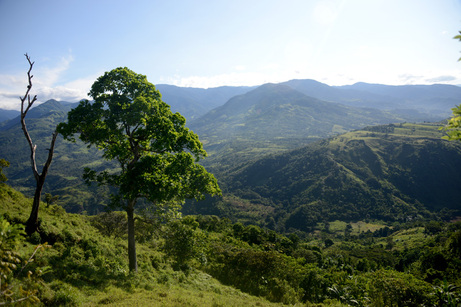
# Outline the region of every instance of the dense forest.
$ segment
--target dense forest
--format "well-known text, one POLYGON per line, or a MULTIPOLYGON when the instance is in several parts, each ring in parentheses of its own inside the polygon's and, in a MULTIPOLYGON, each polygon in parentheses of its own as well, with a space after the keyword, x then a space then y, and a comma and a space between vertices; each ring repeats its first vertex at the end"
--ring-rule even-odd
MULTIPOLYGON (((142 183, 122 185, 123 177, 109 177, 128 168, 125 155, 114 163, 84 139, 71 143, 58 136, 53 163, 45 184, 37 231, 27 236, 23 230, 30 211, 34 187, 27 145, 17 117, 0 122, 0 171, 1 301, 29 304, 57 305, 264 306, 292 305, 301 306, 458 306, 461 302, 459 271, 461 267, 461 188, 461 143, 444 141, 441 120, 447 116, 441 109, 460 93, 456 88, 424 87, 391 87, 362 84, 346 87, 330 87, 311 80, 293 80, 282 84, 269 84, 254 88, 216 88, 212 92, 163 86, 173 109, 189 107, 190 128, 197 133, 209 156, 188 172, 199 175, 205 168, 216 177, 223 194, 182 203, 177 195, 186 195, 187 183, 214 182, 208 177, 179 176, 163 187, 143 169, 134 169, 126 178, 145 178, 161 188, 147 190, 163 196, 155 210, 150 210, 157 199, 141 196, 132 219, 139 271, 133 273, 128 250, 130 214, 125 207, 114 207, 110 196, 123 191, 131 195, 144 187, 142 183), (437 112, 430 108, 437 96, 443 101, 437 112), (83 175, 96 180, 98 184, 86 184, 83 175), (108 179, 118 183, 118 187, 104 184, 108 179), (424 106, 417 113, 410 110, 416 105, 424 106), (192 107, 203 100, 201 108, 192 107), (420 123, 407 123, 416 118, 420 123)), ((42 163, 53 131, 58 123, 67 123, 68 111, 79 110, 78 104, 49 101, 30 110, 27 116, 29 133, 37 143, 37 160, 42 163)), ((171 125, 185 133, 177 140, 193 139, 191 150, 201 153, 202 148, 184 126, 184 117, 169 112, 169 107, 152 100, 152 109, 164 108, 165 117, 177 120, 171 125)), ((169 156, 160 165, 173 165, 174 172, 182 165, 169 156)), ((95 102, 81 102, 79 106, 96 107, 100 97, 95 94, 95 102)), ((174 133, 164 141, 170 146, 174 133)), ((105 114, 108 109, 101 107, 98 112, 105 114)))

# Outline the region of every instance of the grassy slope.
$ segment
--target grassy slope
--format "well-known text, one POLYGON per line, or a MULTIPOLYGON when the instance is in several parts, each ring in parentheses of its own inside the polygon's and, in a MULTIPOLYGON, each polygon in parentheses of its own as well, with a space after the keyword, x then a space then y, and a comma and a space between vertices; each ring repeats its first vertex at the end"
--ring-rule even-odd
MULTIPOLYGON (((449 283, 460 285, 458 274, 461 263, 453 255, 461 250, 453 239, 460 238, 461 225, 452 225, 433 222, 432 235, 427 232, 429 224, 419 223, 386 227, 376 222, 347 224, 340 221, 331 222, 327 229, 308 234, 301 242, 297 236, 288 238, 252 225, 230 224, 216 217, 202 216, 184 218, 182 222, 191 223, 196 220, 200 226, 191 238, 186 231, 181 233, 197 245, 206 245, 206 266, 194 261, 187 271, 174 271, 173 253, 167 255, 162 247, 166 238, 171 239, 167 227, 162 226, 162 233, 151 237, 147 228, 137 227, 139 273, 135 275, 127 273, 126 237, 120 230, 118 236, 110 236, 94 227, 96 217, 65 213, 61 207, 43 205, 40 213, 42 241, 48 240, 53 247, 38 254, 28 268, 34 273, 39 266, 43 272, 39 296, 44 305, 174 306, 281 306, 236 290, 236 288, 287 303, 304 302, 309 306, 309 301, 318 302, 315 306, 341 306, 338 302, 351 303, 355 300, 377 306, 386 306, 388 301, 406 299, 414 302, 443 302, 433 294, 433 286, 439 287, 445 277, 449 283), (380 231, 385 229, 388 234, 376 235, 370 231, 380 231), (438 265, 439 259, 447 262, 445 269, 438 265), (382 289, 383 282, 388 284, 388 288, 382 289)), ((0 186, 0 213, 13 222, 25 222, 31 201, 9 187, 0 186)), ((39 238, 32 236, 17 251, 27 260, 39 238)), ((124 219, 121 213, 122 219, 112 226, 120 229, 124 219)), ((459 292, 450 294, 459 298, 459 292)))
MULTIPOLYGON (((199 271, 194 271, 187 277, 181 272, 173 271, 167 263, 163 263, 159 269, 153 269, 148 260, 156 256, 163 257, 154 244, 137 244, 140 271, 136 276, 132 276, 125 270, 127 257, 125 240, 103 236, 90 224, 91 217, 82 215, 66 213, 62 208, 56 205, 47 206, 43 203, 39 215, 42 222, 41 229, 51 237, 59 237, 51 249, 47 249, 37 254, 34 262, 45 270, 43 277, 45 283, 40 289, 40 299, 46 304, 57 304, 57 302, 87 306, 105 305, 120 306, 280 306, 280 304, 271 303, 261 298, 254 297, 228 286, 223 285, 209 275, 199 271), (95 243, 95 255, 88 256, 82 248, 82 242, 95 243), (97 265, 108 268, 104 272, 97 265)), ((2 186, 0 197, 0 214, 5 215, 12 221, 26 221, 32 200, 7 186, 2 186)), ((20 248, 19 252, 25 258, 32 253, 35 245, 26 241, 20 248)))

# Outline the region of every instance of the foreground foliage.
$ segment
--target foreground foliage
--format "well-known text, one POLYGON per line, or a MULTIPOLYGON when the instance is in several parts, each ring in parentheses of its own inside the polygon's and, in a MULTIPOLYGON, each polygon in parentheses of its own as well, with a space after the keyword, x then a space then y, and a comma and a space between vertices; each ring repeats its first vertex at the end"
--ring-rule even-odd
POLYGON ((459 105, 454 108, 452 108, 453 114, 451 118, 449 118, 447 123, 445 127, 443 127, 447 134, 444 138, 445 139, 452 141, 457 140, 461 140, 461 105, 459 105))
MULTIPOLYGON (((65 213, 61 207, 53 204, 43 208, 42 221, 39 234, 20 239, 18 255, 30 255, 36 245, 48 241, 53 247, 37 255, 29 270, 42 269, 41 282, 36 283, 36 295, 43 305, 96 305, 100 304, 182 306, 271 306, 279 304, 330 306, 455 306, 460 303, 461 237, 461 223, 447 223, 435 221, 425 221, 387 225, 378 222, 356 223, 333 222, 328 224, 319 224, 316 231, 311 233, 296 232, 287 236, 253 225, 246 225, 213 216, 187 216, 179 220, 167 221, 152 221, 156 227, 137 219, 136 238, 138 245, 140 272, 134 276, 128 272, 126 237, 126 215, 121 212, 106 213, 95 216, 88 216, 65 213)), ((27 207, 31 201, 7 186, 2 185, 1 214, 8 223, 19 229, 27 218, 27 207)))

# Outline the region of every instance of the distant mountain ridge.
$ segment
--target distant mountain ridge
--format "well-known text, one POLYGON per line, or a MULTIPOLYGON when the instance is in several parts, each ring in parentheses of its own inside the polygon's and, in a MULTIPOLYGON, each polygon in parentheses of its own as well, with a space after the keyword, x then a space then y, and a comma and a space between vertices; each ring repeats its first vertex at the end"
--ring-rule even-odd
POLYGON ((0 107, 0 123, 6 120, 12 119, 20 114, 20 112, 16 110, 11 110, 1 109, 0 107))
POLYGON ((189 120, 195 119, 203 115, 210 110, 222 105, 233 97, 247 92, 255 87, 238 86, 234 87, 230 86, 225 86, 213 88, 205 89, 200 88, 180 87, 172 85, 159 84, 155 87, 162 95, 162 100, 171 106, 172 112, 178 112, 184 116, 189 120))
MULTIPOLYGON (((352 85, 338 86, 332 86, 310 79, 296 79, 280 83, 311 97, 328 102, 335 102, 351 106, 374 108, 382 110, 393 111, 394 114, 402 114, 408 117, 410 113, 416 114, 413 121, 434 121, 449 117, 451 108, 461 103, 461 87, 441 84, 427 85, 409 85, 393 86, 378 84, 372 84, 360 82, 352 85)), ((249 92, 259 86, 224 86, 206 89, 200 88, 182 87, 164 84, 159 84, 155 87, 161 92, 163 100, 170 105, 174 112, 179 112, 190 121, 195 120, 215 108, 224 105, 230 98, 249 92)), ((18 111, 0 109, 0 123, 19 115, 18 111)), ((65 105, 69 102, 60 102, 65 105)))
POLYGON ((283 83, 307 95, 326 101, 332 101, 352 106, 373 108, 384 110, 393 111, 393 113, 404 112, 403 114, 408 114, 407 110, 411 110, 415 113, 419 113, 419 119, 415 118, 417 120, 421 120, 425 115, 427 121, 439 120, 449 116, 451 112, 451 108, 461 103, 461 87, 452 85, 439 84, 427 85, 402 85, 396 86, 377 84, 372 84, 361 82, 352 85, 338 86, 329 86, 314 80, 302 79, 304 80, 291 80, 283 83))

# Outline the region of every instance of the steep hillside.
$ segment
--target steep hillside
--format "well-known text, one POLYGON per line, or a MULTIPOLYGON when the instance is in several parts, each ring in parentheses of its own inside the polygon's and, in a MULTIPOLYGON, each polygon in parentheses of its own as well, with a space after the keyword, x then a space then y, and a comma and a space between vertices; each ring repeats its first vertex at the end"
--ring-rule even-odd
MULTIPOLYGON (((0 252, 2 262, 0 278, 0 305, 27 306, 241 306, 286 306, 280 302, 270 302, 260 295, 250 295, 248 289, 241 291, 233 284, 225 284, 208 274, 206 266, 201 266, 195 256, 186 260, 181 257, 182 271, 174 267, 176 252, 166 252, 165 241, 174 241, 177 236, 174 226, 183 224, 177 222, 160 223, 151 220, 149 224, 136 223, 136 233, 139 267, 138 274, 129 273, 126 238, 126 219, 123 212, 115 212, 94 216, 67 213, 58 205, 41 205, 39 217, 41 221, 40 231, 30 236, 15 235, 27 220, 32 200, 6 185, 0 182, 0 237, 2 241, 0 252), (33 295, 33 299, 26 300, 21 303, 11 304, 11 300, 20 300, 33 295), (15 236, 19 237, 11 244, 11 238, 15 236)), ((197 243, 194 247, 202 249, 201 257, 211 259, 214 245, 220 244, 219 235, 197 229, 198 223, 193 219, 189 219, 193 224, 194 228, 187 226, 179 229, 187 231, 180 234, 197 243), (207 241, 203 242, 196 239, 206 235, 207 241)), ((242 241, 240 246, 247 243, 242 241)), ((224 225, 229 228, 233 225, 224 225)))
POLYGON ((461 144, 440 140, 441 134, 437 126, 426 124, 398 124, 394 125, 372 127, 348 133, 312 144, 306 147, 282 154, 269 156, 246 164, 230 171, 221 177, 223 187, 227 194, 237 196, 238 202, 227 199, 227 203, 233 210, 227 209, 234 216, 256 216, 259 221, 274 215, 278 227, 285 229, 294 228, 307 231, 318 222, 335 220, 354 221, 370 218, 391 221, 405 221, 429 216, 434 212, 445 210, 450 217, 461 213, 461 173, 461 144))

